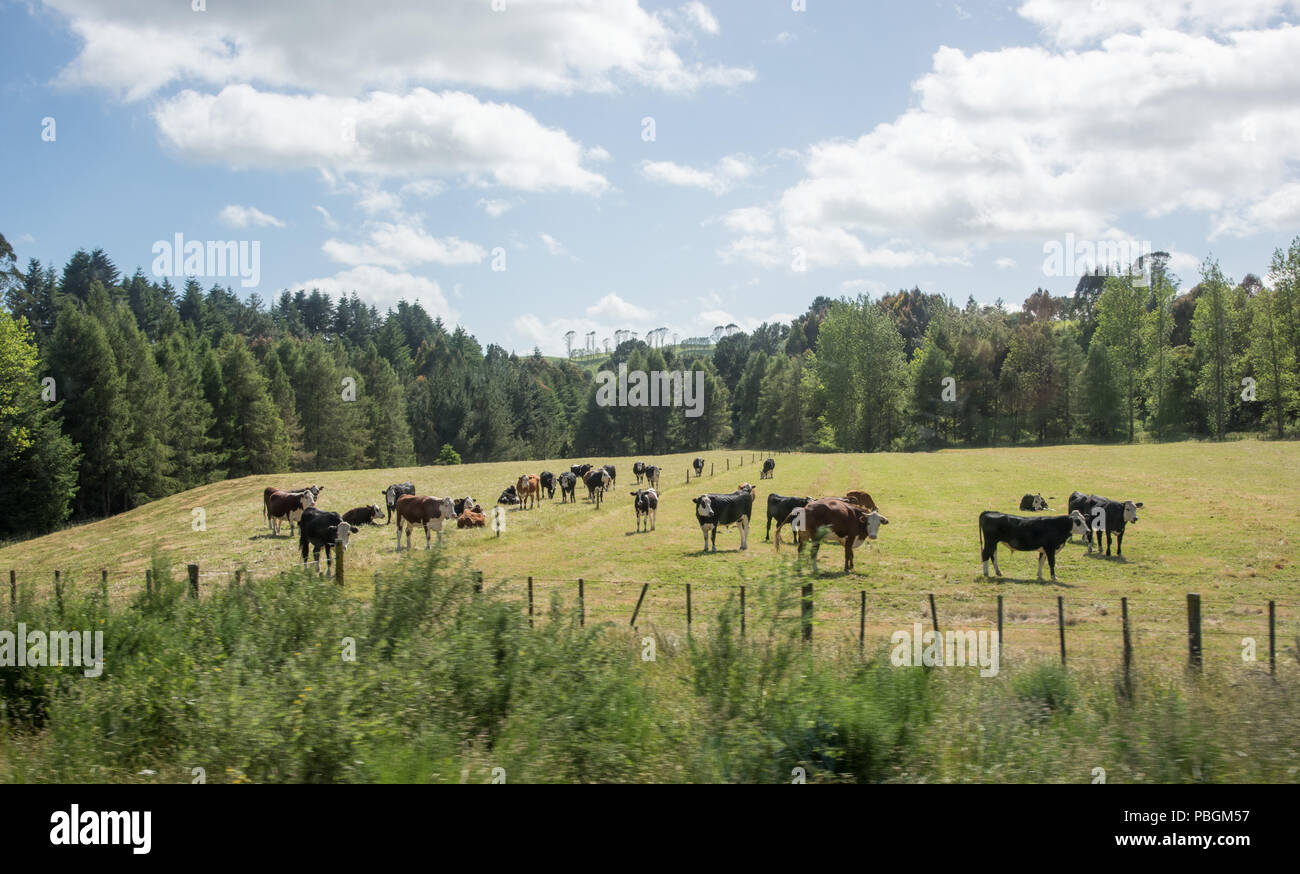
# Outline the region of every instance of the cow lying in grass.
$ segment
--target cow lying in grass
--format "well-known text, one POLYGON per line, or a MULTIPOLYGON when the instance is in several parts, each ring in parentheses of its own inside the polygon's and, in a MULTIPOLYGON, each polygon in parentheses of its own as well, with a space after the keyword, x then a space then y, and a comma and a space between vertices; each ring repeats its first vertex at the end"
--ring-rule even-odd
POLYGON ((366 507, 356 507, 342 514, 342 521, 349 523, 353 532, 365 525, 380 525, 375 520, 385 516, 385 509, 376 504, 366 507))

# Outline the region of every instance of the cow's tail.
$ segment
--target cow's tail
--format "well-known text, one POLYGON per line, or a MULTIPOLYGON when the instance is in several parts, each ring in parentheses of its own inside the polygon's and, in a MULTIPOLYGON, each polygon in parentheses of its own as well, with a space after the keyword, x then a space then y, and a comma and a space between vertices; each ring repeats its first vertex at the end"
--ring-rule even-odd
POLYGON ((981 513, 978 522, 977 520, 978 538, 980 546, 980 560, 983 561, 983 549, 984 545, 982 523, 983 513, 981 513))

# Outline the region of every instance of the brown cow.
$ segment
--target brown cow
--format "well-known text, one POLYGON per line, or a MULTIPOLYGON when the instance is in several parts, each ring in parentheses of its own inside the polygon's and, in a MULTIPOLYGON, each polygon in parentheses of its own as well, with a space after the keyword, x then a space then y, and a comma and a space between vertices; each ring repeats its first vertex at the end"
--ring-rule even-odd
POLYGON ((273 489, 264 494, 264 509, 272 534, 277 537, 283 520, 289 522, 292 535, 294 523, 300 519, 303 511, 315 505, 315 496, 310 489, 295 492, 273 489))
POLYGON ((870 494, 862 490, 851 490, 846 493, 843 499, 848 503, 854 504, 870 511, 874 510, 878 512, 878 507, 870 495, 870 494))
MULTIPOLYGON (((269 511, 269 504, 271 495, 276 492, 281 492, 295 494, 300 494, 303 492, 310 492, 314 502, 318 497, 324 486, 316 485, 306 487, 293 489, 283 489, 269 486, 264 489, 264 518, 270 520, 269 511)), ((291 535, 293 532, 293 523, 296 519, 296 516, 294 520, 290 520, 291 530, 291 535)), ((271 526, 273 532, 278 532, 278 526, 271 526)))
POLYGON ((520 500, 523 509, 529 509, 529 499, 531 498, 533 507, 537 508, 541 493, 540 478, 536 475, 526 474, 519 477, 516 486, 516 493, 520 500))
POLYGON ((474 507, 465 509, 459 516, 457 520, 457 527, 461 529, 480 527, 485 527, 486 523, 486 517, 480 506, 476 505, 474 507))
MULTIPOLYGON (((805 542, 812 540, 811 556, 814 574, 817 570, 817 557, 821 542, 827 540, 843 544, 845 552, 844 571, 848 572, 854 566, 853 549, 862 546, 865 540, 876 540, 880 524, 888 524, 888 520, 874 510, 869 510, 836 498, 826 498, 813 501, 792 513, 790 523, 801 553, 805 542)), ((778 529, 777 540, 778 549, 780 544, 780 533, 778 529)))
POLYGON ((443 523, 456 518, 452 499, 447 497, 439 498, 415 495, 404 495, 399 497, 394 509, 397 520, 397 548, 400 552, 403 523, 405 525, 408 551, 410 547, 410 537, 412 528, 418 525, 424 528, 426 536, 426 549, 430 548, 431 538, 430 531, 436 531, 440 542, 443 523))

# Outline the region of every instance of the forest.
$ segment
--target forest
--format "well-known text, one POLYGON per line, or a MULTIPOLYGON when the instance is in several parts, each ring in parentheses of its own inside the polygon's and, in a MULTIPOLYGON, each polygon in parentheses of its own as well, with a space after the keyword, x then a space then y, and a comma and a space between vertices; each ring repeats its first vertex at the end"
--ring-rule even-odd
POLYGON ((335 300, 317 290, 283 291, 271 301, 190 278, 179 288, 137 270, 127 277, 102 249, 76 251, 62 268, 33 259, 22 269, 9 243, 0 235, 0 420, 4 449, 0 462, 0 538, 41 534, 69 522, 104 517, 207 482, 253 474, 527 459, 653 454, 737 445, 758 449, 872 452, 1000 445, 1293 436, 1300 413, 1300 237, 1274 254, 1266 270, 1234 282, 1208 257, 1190 288, 1167 270, 1167 255, 1083 276, 1070 296, 1036 289, 1016 308, 910 289, 872 299, 818 296, 795 321, 722 336, 709 354, 627 340, 614 348, 600 369, 705 371, 704 415, 689 418, 680 407, 611 407, 598 404, 592 370, 533 351, 523 355, 489 344, 405 301, 382 314, 353 294, 335 300))

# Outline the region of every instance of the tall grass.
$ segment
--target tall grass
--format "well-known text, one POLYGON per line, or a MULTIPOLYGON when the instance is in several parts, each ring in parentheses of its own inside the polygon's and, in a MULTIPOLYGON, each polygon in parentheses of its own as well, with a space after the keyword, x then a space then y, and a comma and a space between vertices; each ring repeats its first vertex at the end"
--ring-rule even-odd
POLYGON ((54 600, 22 601, 1 628, 96 629, 105 632, 104 675, 87 679, 78 668, 0 668, 0 781, 174 781, 247 782, 482 782, 502 776, 509 782, 781 782, 801 775, 810 782, 1015 781, 1088 782, 1101 767, 1109 782, 1295 781, 1300 767, 1300 696, 1290 670, 1277 681, 1249 673, 1222 677, 1138 676, 1128 696, 1111 673, 1066 672, 1051 663, 1005 666, 997 678, 981 679, 975 670, 893 667, 885 650, 862 659, 855 648, 811 650, 801 642, 796 594, 779 570, 753 585, 746 634, 741 636, 734 602, 723 607, 707 632, 683 640, 608 624, 585 626, 556 599, 532 629, 519 602, 501 592, 475 593, 472 575, 436 549, 379 572, 369 602, 344 597, 325 579, 301 571, 216 590, 195 602, 161 557, 154 560, 154 591, 110 611, 95 592, 64 591, 62 614, 54 600))

